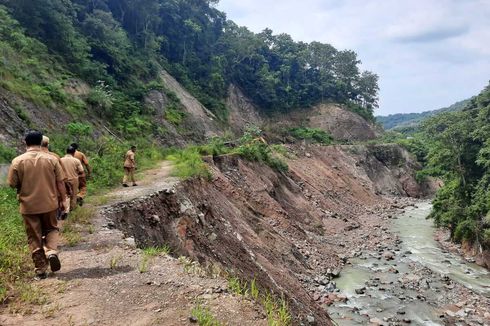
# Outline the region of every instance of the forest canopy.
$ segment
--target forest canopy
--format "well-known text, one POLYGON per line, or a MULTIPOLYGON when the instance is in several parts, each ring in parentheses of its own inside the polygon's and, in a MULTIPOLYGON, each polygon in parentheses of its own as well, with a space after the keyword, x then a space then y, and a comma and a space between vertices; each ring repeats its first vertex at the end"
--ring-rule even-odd
MULTIPOLYGON (((274 34, 269 28, 257 34, 228 20, 225 14, 214 7, 217 1, 210 0, 0 0, 1 10, 13 17, 28 36, 36 39, 44 45, 51 56, 73 75, 86 81, 93 86, 102 85, 110 90, 117 104, 110 107, 112 111, 122 110, 126 113, 145 114, 140 104, 145 94, 145 85, 158 79, 158 72, 161 66, 165 68, 206 106, 222 119, 226 121, 227 111, 224 102, 230 83, 234 83, 261 108, 267 112, 293 109, 299 107, 309 107, 324 101, 343 103, 366 118, 373 119, 373 111, 378 105, 378 75, 368 71, 361 71, 359 58, 355 52, 350 50, 337 50, 332 45, 315 42, 308 43, 294 41, 288 34, 274 34)), ((114 116, 119 112, 108 112, 114 116)), ((8 23, 3 19, 2 24, 8 23)))

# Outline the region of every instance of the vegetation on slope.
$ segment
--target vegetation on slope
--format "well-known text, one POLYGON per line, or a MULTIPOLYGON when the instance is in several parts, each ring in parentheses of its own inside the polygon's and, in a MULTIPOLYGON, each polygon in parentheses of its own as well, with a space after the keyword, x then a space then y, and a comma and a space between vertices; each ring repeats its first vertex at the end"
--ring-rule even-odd
POLYGON ((428 146, 427 165, 431 173, 443 178, 445 184, 434 200, 434 208, 431 215, 438 225, 450 227, 452 237, 455 241, 468 240, 490 249, 490 85, 488 85, 471 103, 464 111, 447 113, 436 116, 424 123, 423 130, 428 146))
MULTIPOLYGON (((41 102, 54 96, 56 101, 63 100, 63 76, 77 77, 89 83, 95 90, 88 101, 89 106, 98 108, 104 118, 116 122, 136 120, 151 114, 143 104, 143 98, 149 86, 157 84, 159 67, 165 67, 206 106, 222 119, 226 120, 227 112, 224 101, 230 83, 235 83, 261 107, 268 111, 310 106, 326 100, 349 104, 352 109, 370 118, 377 103, 377 75, 367 71, 360 71, 357 54, 351 50, 338 51, 329 44, 296 42, 287 34, 275 35, 268 29, 256 34, 227 20, 225 14, 214 8, 215 1, 175 0, 41 0, 35 1, 15 0, 0 0, 1 27, 9 37, 1 38, 16 50, 1 53, 19 68, 16 75, 10 72, 12 82, 25 79, 41 88, 34 92, 32 87, 26 92, 21 86, 15 89, 27 97, 39 94, 41 102), (34 74, 35 79, 21 75, 41 66, 40 74, 34 74), (62 72, 43 74, 51 67, 62 72), (29 51, 26 60, 23 51, 29 51), (21 24, 16 23, 7 12, 21 24)), ((81 110, 85 104, 78 102, 69 104, 81 110)))
POLYGON ((419 160, 424 164, 424 169, 419 172, 419 177, 430 176, 441 178, 444 182, 444 186, 437 194, 433 202, 433 210, 430 216, 438 226, 449 227, 453 241, 459 242, 466 240, 490 250, 490 84, 477 96, 473 98, 463 111, 444 112, 429 118, 421 123, 420 131, 407 138, 404 134, 393 132, 385 134, 386 140, 398 142, 416 155, 419 160))

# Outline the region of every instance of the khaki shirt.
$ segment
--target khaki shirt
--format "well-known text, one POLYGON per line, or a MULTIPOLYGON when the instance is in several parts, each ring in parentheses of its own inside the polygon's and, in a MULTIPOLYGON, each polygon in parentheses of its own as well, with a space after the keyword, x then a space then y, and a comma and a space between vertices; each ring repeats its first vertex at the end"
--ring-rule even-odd
POLYGON ((62 167, 63 173, 64 174, 63 179, 65 182, 66 178, 66 172, 64 167, 61 161, 61 159, 59 155, 55 153, 48 150, 49 149, 45 147, 41 147, 41 152, 49 154, 55 157, 60 163, 62 167))
POLYGON ((87 167, 89 164, 88 160, 84 153, 77 150, 78 151, 75 151, 74 157, 80 161, 83 165, 83 166, 87 167))
POLYGON ((131 150, 130 150, 126 153, 125 158, 124 167, 127 168, 134 168, 136 167, 135 156, 135 152, 134 152, 131 150))
POLYGON ((84 170, 81 161, 75 158, 74 156, 68 154, 61 158, 62 165, 64 166, 66 172, 67 180, 69 180, 78 179, 79 175, 83 175, 84 174, 84 170))
POLYGON ((15 158, 12 162, 8 176, 8 182, 10 186, 17 189, 20 205, 20 214, 40 214, 50 212, 56 210, 59 206, 58 197, 57 182, 62 182, 64 175, 60 162, 53 156, 42 152, 40 148, 30 148, 23 154, 15 158))

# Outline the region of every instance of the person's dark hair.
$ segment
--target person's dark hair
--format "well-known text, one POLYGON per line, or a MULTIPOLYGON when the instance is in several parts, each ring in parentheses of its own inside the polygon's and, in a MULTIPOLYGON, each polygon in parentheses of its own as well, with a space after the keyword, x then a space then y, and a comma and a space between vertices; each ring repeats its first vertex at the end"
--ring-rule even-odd
POLYGON ((131 146, 132 151, 133 150, 136 149, 136 146, 132 145, 134 146, 131 146))
POLYGON ((77 143, 73 143, 69 145, 71 146, 69 147, 73 147, 76 151, 79 147, 79 145, 77 143))
POLYGON ((71 146, 67 148, 66 153, 69 154, 73 155, 75 153, 76 149, 73 147, 71 146))
POLYGON ((29 130, 25 135, 25 142, 27 146, 40 146, 42 142, 43 136, 43 135, 40 131, 36 130, 29 130))

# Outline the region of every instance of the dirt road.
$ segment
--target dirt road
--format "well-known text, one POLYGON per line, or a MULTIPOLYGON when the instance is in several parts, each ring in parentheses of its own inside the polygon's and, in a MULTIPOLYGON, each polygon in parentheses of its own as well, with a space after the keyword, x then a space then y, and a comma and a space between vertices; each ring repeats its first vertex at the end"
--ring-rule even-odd
POLYGON ((228 293, 226 280, 221 277, 203 276, 188 271, 189 263, 164 254, 150 256, 137 249, 132 238, 124 238, 122 233, 111 226, 101 213, 105 209, 139 197, 148 195, 158 190, 171 188, 177 184, 179 180, 170 176, 171 166, 170 162, 163 162, 159 168, 145 172, 137 187, 123 188, 117 189, 106 195, 108 202, 103 205, 95 206, 95 213, 89 231, 83 235, 83 241, 72 247, 65 245, 61 247, 60 258, 62 262, 61 271, 34 285, 46 294, 39 297, 43 305, 25 305, 8 308, 0 313, 0 325, 186 325, 190 324, 191 310, 197 306, 207 307, 218 320, 227 325, 266 325, 265 316, 261 307, 244 298, 228 293))

